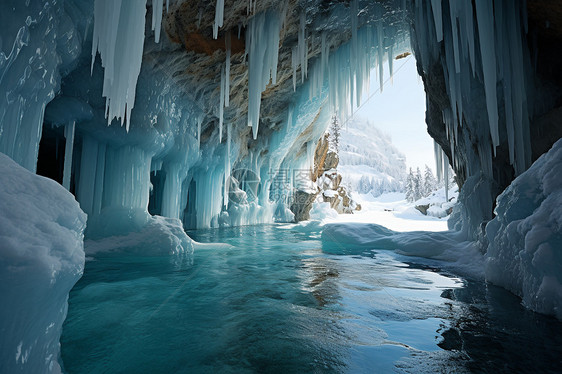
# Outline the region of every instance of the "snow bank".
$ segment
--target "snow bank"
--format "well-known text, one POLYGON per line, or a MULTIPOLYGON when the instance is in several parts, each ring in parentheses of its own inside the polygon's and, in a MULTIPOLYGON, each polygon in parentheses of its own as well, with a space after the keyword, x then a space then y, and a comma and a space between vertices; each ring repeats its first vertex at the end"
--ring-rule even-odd
POLYGON ((524 305, 538 312, 555 315, 562 320, 562 140, 559 140, 550 151, 542 156, 525 172, 515 179, 509 187, 497 198, 496 217, 487 224, 486 233, 489 243, 485 269, 486 279, 509 290, 522 297, 524 305))
POLYGON ((104 252, 127 252, 146 256, 157 255, 165 255, 187 253, 192 253, 194 248, 194 241, 184 232, 182 224, 179 219, 169 218, 158 216, 153 216, 148 218, 148 222, 144 227, 138 231, 130 232, 125 235, 112 236, 96 240, 86 240, 85 245, 86 254, 91 255, 104 252))
POLYGON ((310 220, 322 221, 325 219, 338 219, 338 214, 336 210, 332 209, 329 202, 321 202, 315 201, 310 212, 310 220))
POLYGON ((188 255, 192 254, 194 250, 206 248, 221 249, 232 247, 224 243, 200 243, 193 240, 185 233, 181 221, 178 219, 159 216, 150 216, 147 223, 144 227, 137 231, 130 232, 124 235, 119 235, 107 237, 95 240, 86 240, 84 245, 86 254, 92 256, 102 253, 115 253, 145 256, 188 255))
POLYGON ((394 250, 400 254, 408 256, 415 256, 444 261, 443 266, 465 276, 476 278, 483 278, 483 257, 474 242, 462 240, 461 233, 453 231, 437 232, 414 231, 408 232, 396 232, 377 224, 347 223, 334 223, 325 225, 322 234, 323 250, 330 253, 345 254, 362 253, 365 249, 388 250, 394 250))
POLYGON ((86 217, 72 195, 54 181, 34 174, 21 167, 4 154, 0 154, 0 373, 26 372, 31 373, 54 373, 62 371, 58 362, 60 347, 59 341, 63 322, 66 316, 68 293, 81 276, 84 268, 83 233, 86 223, 86 217))

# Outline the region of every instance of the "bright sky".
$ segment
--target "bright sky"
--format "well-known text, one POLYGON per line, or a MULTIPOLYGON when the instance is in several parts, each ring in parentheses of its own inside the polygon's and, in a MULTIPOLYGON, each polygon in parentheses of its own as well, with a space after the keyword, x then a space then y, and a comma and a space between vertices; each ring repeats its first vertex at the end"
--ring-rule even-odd
MULTIPOLYGON (((432 138, 428 135, 425 120, 425 95, 423 85, 418 76, 414 57, 412 55, 405 59, 394 61, 394 71, 393 84, 389 79, 383 88, 383 92, 379 93, 379 80, 374 71, 371 72, 371 87, 369 96, 373 95, 367 102, 365 96, 363 106, 356 112, 356 116, 367 118, 370 122, 390 135, 393 143, 406 157, 406 165, 414 169, 419 166, 423 173, 426 163, 435 172, 435 164, 432 138)), ((388 65, 385 64, 385 82, 389 78, 388 65)))

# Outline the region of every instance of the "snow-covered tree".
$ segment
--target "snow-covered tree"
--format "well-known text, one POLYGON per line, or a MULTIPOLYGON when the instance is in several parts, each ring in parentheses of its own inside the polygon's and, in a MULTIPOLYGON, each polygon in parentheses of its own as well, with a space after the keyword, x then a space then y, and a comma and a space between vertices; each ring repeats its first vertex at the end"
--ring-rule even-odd
POLYGON ((363 194, 369 193, 373 188, 371 180, 367 175, 363 175, 360 180, 359 183, 359 192, 363 194))
POLYGON ((332 117, 332 121, 331 123, 329 133, 330 131, 330 146, 331 144, 333 150, 338 154, 339 154, 340 132, 340 125, 336 115, 334 114, 332 117))
POLYGON ((416 200, 415 197, 415 177, 413 173, 411 168, 410 167, 408 175, 406 179, 405 191, 406 199, 408 202, 412 202, 416 200))
POLYGON ((431 170, 427 165, 425 165, 425 169, 423 187, 423 196, 426 197, 430 195, 431 193, 437 189, 437 183, 436 179, 431 170))
POLYGON ((415 174, 414 175, 414 201, 416 201, 422 198, 423 196, 423 180, 420 169, 418 167, 415 174))

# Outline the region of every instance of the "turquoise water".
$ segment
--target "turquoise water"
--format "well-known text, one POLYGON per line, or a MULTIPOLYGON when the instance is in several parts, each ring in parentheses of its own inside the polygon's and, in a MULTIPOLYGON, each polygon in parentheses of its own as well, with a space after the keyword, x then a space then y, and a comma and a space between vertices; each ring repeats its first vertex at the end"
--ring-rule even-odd
POLYGON ((502 289, 454 276, 435 267, 416 264, 416 260, 376 249, 344 255, 322 250, 319 229, 272 225, 188 232, 200 242, 227 242, 234 246, 229 249, 201 249, 188 256, 141 257, 122 254, 100 255, 86 264, 85 274, 70 294, 68 315, 61 340, 64 366, 67 373, 323 373, 448 372, 557 372, 562 362, 562 327, 558 321, 525 310, 518 299, 502 289))

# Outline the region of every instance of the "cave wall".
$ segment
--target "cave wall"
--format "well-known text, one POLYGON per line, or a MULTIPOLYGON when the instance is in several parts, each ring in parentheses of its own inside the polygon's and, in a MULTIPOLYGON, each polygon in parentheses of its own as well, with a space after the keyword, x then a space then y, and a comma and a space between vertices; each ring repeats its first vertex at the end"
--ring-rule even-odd
MULTIPOLYGON (((560 54, 554 52, 561 42, 560 25, 560 6, 548 1, 510 1, 496 0, 478 8, 479 1, 446 2, 431 2, 415 1, 411 2, 412 28, 412 45, 417 58, 418 71, 423 80, 427 98, 426 122, 428 132, 447 154, 461 187, 471 177, 480 180, 471 182, 468 189, 484 183, 489 194, 476 212, 468 213, 472 221, 472 238, 482 238, 484 224, 492 218, 496 198, 509 184, 562 136, 562 127, 559 115, 561 103, 560 54), (486 62, 490 39, 495 44, 493 69, 488 69, 494 76, 491 89, 487 89, 486 62), (497 112, 498 142, 494 143, 490 112, 497 112), (474 36, 472 51, 468 40, 472 32, 474 36), (490 92, 494 97, 495 105, 489 105, 490 92), (514 135, 510 135, 510 125, 514 128, 514 135), (514 145, 518 136, 522 142, 514 145), (488 25, 486 11, 490 12, 488 25)), ((475 210, 469 201, 464 210, 475 210)), ((473 195, 472 191, 465 191, 466 196, 473 195)))
POLYGON ((215 3, 195 0, 168 2, 157 0, 137 3, 81 0, 49 1, 44 5, 36 0, 24 3, 14 0, 4 5, 2 15, 11 26, 2 30, 2 58, 0 62, 0 88, 3 98, 0 104, 0 150, 34 172, 40 155, 40 172, 52 178, 69 180, 68 187, 89 216, 87 236, 94 238, 135 230, 146 224, 150 213, 181 219, 189 227, 214 227, 219 225, 273 222, 280 202, 287 208, 291 201, 271 202, 272 182, 281 171, 311 168, 307 150, 313 147, 327 128, 332 112, 344 117, 359 105, 372 68, 392 70, 393 56, 409 49, 407 19, 403 1, 259 1, 249 8, 246 2, 225 0, 222 26, 215 28, 215 3), (230 192, 241 194, 247 181, 230 178, 238 170, 249 170, 260 184, 258 195, 230 205, 230 192), (272 73, 252 61, 252 50, 278 58, 272 73), (250 89, 252 72, 263 70, 261 78, 265 88, 250 89), (248 120, 249 107, 254 113, 257 96, 259 121, 248 120), (278 36, 279 40, 258 40, 263 34, 278 36), (46 161, 56 163, 54 168, 44 167, 46 161), (67 134, 73 134, 73 141, 66 142, 67 134), (247 42, 253 32, 254 43, 247 42), (229 67, 230 79, 224 76, 229 67), (66 152, 59 152, 63 143, 66 152))

